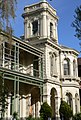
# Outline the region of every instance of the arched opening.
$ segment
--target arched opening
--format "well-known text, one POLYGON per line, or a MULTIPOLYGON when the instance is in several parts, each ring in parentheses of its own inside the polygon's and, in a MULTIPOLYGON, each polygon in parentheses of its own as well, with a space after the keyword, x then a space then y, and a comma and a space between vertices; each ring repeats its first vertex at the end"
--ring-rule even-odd
POLYGON ((56 105, 57 106, 56 102, 57 104, 56 100, 57 101, 56 95, 57 97, 57 93, 55 88, 52 88, 51 91, 50 95, 51 95, 50 99, 52 110, 52 118, 56 118, 56 107, 57 109, 56 105))
POLYGON ((70 105, 71 109, 73 107, 72 98, 72 94, 70 93, 66 93, 66 101, 68 104, 69 105, 70 105))

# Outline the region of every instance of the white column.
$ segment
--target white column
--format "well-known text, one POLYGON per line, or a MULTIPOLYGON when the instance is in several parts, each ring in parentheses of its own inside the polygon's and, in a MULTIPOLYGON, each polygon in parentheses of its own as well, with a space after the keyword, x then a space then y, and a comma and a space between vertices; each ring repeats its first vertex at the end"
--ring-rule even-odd
POLYGON ((70 61, 70 75, 73 76, 73 61, 70 61))
POLYGON ((73 98, 73 114, 75 114, 75 98, 73 98))
POLYGON ((35 103, 33 103, 32 108, 32 116, 35 117, 35 103))
POLYGON ((9 105, 8 103, 7 115, 8 119, 10 116, 10 112, 11 100, 11 96, 8 97, 8 101, 9 105))
POLYGON ((59 114, 58 105, 58 97, 56 95, 55 100, 55 108, 56 118, 58 118, 58 112, 59 114))
POLYGON ((34 73, 33 72, 33 64, 31 64, 30 67, 30 73, 32 77, 34 73))
POLYGON ((45 37, 47 36, 47 31, 46 18, 46 14, 47 13, 43 14, 43 17, 42 26, 43 24, 42 29, 42 36, 45 37))
POLYGON ((36 117, 39 117, 40 115, 40 111, 39 113, 40 109, 40 103, 39 100, 36 104, 36 117))
POLYGON ((15 103, 15 111, 18 112, 19 108, 19 96, 20 95, 16 94, 15 103))
POLYGON ((12 115, 15 111, 15 105, 16 107, 15 102, 15 98, 16 97, 12 96, 12 115))
POLYGON ((58 99, 58 103, 57 112, 57 117, 60 118, 59 110, 61 102, 61 99, 59 95, 58 99))
POLYGON ((50 106, 50 89, 49 84, 45 84, 43 87, 43 102, 47 102, 50 106))
POLYGON ((5 42, 3 42, 3 67, 4 67, 5 55, 5 42))
POLYGON ((78 63, 76 63, 76 66, 75 71, 76 73, 75 74, 78 78, 78 63))
POLYGON ((31 100, 31 94, 28 94, 26 97, 26 109, 27 109, 26 114, 27 118, 29 115, 32 115, 32 111, 31 100))
POLYGON ((24 118, 25 116, 26 118, 26 99, 24 95, 23 95, 20 101, 20 117, 24 118))
POLYGON ((24 30, 25 40, 27 37, 27 29, 28 25, 27 27, 27 21, 25 19, 24 26, 24 30))
POLYGON ((47 37, 50 37, 50 20, 48 16, 46 17, 47 19, 47 37))
POLYGON ((22 117, 22 110, 21 112, 22 108, 21 110, 22 106, 22 97, 20 97, 20 117, 22 117))
POLYGON ((55 38, 57 41, 58 44, 58 36, 57 25, 57 21, 55 24, 55 38))

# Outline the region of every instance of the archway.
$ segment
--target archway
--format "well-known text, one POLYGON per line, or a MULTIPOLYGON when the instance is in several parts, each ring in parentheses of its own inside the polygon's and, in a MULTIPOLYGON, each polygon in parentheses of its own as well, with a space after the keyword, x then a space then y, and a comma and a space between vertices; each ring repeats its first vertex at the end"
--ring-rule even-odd
POLYGON ((57 106, 56 108, 57 103, 56 105, 57 97, 56 99, 57 93, 57 92, 55 88, 52 88, 51 91, 50 95, 51 95, 50 99, 52 110, 52 118, 56 118, 56 110, 57 106))

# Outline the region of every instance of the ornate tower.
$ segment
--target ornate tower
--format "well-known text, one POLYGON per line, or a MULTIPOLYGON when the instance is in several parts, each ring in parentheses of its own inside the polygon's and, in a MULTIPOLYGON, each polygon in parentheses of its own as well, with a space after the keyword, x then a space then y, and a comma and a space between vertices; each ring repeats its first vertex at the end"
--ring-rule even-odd
POLYGON ((58 43, 57 27, 57 24, 58 18, 56 14, 56 10, 50 6, 48 2, 45 0, 44 0, 40 2, 29 6, 27 6, 24 8, 24 12, 22 16, 23 16, 24 20, 24 34, 25 40, 31 41, 40 39, 48 38, 52 40, 57 43, 58 43))

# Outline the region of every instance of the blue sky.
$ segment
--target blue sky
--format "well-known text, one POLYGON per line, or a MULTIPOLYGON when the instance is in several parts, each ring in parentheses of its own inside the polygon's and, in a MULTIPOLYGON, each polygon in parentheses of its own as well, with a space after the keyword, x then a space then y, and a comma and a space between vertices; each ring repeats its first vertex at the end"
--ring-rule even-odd
MULTIPOLYGON (((75 32, 74 28, 71 27, 72 22, 74 19, 73 15, 76 13, 74 12, 77 6, 79 6, 81 4, 81 0, 51 0, 53 1, 48 0, 48 1, 52 6, 53 7, 56 9, 58 17, 59 17, 58 28, 58 32, 59 44, 65 45, 66 46, 71 47, 79 51, 81 50, 79 43, 80 41, 75 37, 74 36, 75 32)), ((39 0, 18 0, 17 8, 16 13, 16 18, 13 24, 14 34, 15 36, 19 37, 24 33, 24 29, 23 18, 21 16, 23 12, 24 6, 25 6, 41 1, 39 0)))

